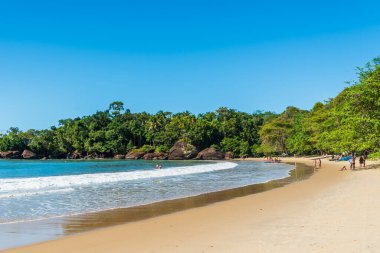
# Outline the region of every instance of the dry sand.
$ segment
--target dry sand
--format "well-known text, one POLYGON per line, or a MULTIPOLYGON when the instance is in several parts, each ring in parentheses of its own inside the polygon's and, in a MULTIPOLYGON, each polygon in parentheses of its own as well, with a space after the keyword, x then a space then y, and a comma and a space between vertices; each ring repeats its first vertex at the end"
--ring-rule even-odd
MULTIPOLYGON (((216 203, 208 206, 192 209, 128 224, 102 229, 29 246, 9 250, 4 252, 50 253, 67 252, 95 253, 142 252, 199 252, 238 253, 249 252, 303 252, 380 252, 380 244, 380 170, 372 169, 357 171, 337 171, 348 162, 335 163, 323 160, 322 167, 309 179, 265 192, 216 203)), ((312 164, 312 160, 299 158, 287 160, 312 164)))

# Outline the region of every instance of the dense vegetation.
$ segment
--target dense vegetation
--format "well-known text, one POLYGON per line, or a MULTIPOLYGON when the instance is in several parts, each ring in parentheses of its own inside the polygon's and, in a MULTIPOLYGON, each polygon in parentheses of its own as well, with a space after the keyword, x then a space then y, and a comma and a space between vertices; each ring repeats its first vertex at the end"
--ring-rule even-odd
POLYGON ((260 156, 264 154, 318 154, 326 152, 340 153, 345 152, 369 152, 380 155, 380 58, 376 58, 364 68, 359 69, 358 80, 345 89, 336 97, 324 103, 317 102, 311 111, 301 110, 294 107, 289 107, 281 114, 257 112, 250 114, 222 107, 214 112, 196 115, 189 112, 173 113, 160 111, 155 114, 143 113, 132 113, 129 109, 125 110, 123 102, 113 102, 106 111, 99 111, 92 115, 80 118, 60 120, 59 125, 48 130, 30 130, 23 132, 16 128, 10 128, 6 134, 0 135, 0 151, 16 150, 20 151, 28 149, 42 156, 56 158, 64 158, 75 152, 83 154, 95 154, 105 157, 111 157, 116 154, 124 154, 133 149, 140 149, 151 152, 166 152, 177 140, 183 140, 192 144, 200 150, 212 146, 225 152, 230 151, 237 156, 260 156))

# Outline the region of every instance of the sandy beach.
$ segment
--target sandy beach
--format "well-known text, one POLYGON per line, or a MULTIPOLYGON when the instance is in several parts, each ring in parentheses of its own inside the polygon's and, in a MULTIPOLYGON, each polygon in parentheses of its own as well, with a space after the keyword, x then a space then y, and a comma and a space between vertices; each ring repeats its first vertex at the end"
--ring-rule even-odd
MULTIPOLYGON (((92 252, 204 252, 377 252, 380 245, 380 201, 377 193, 380 189, 380 174, 378 169, 371 169, 352 171, 337 171, 348 162, 330 162, 322 159, 322 168, 318 169, 309 179, 257 194, 250 195, 170 214, 144 220, 83 233, 29 246, 12 249, 3 252, 92 252)), ((314 165, 311 159, 297 158, 285 161, 314 165)))

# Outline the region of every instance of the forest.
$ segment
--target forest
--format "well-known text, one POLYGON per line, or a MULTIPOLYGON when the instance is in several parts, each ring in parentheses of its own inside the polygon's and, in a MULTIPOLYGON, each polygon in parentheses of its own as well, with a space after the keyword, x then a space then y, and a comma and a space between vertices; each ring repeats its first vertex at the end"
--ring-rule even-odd
POLYGON ((376 58, 362 68, 357 68, 358 74, 357 80, 349 83, 347 87, 335 97, 323 102, 317 102, 311 110, 304 110, 290 106, 283 112, 279 114, 259 111, 248 113, 222 107, 213 112, 209 112, 196 115, 190 112, 173 113, 164 111, 160 111, 155 114, 150 114, 145 112, 133 113, 120 101, 112 102, 107 110, 99 111, 92 115, 70 119, 60 120, 57 126, 53 126, 49 129, 20 131, 17 127, 12 127, 5 133, 0 135, 0 151, 17 151, 30 150, 42 158, 66 158, 75 153, 84 157, 90 155, 94 157, 111 158, 118 154, 125 154, 134 150, 141 150, 147 152, 167 152, 177 141, 183 141, 193 145, 199 150, 212 147, 223 152, 232 152, 235 157, 256 157, 266 155, 305 155, 329 153, 369 153, 372 158, 380 157, 380 58, 376 58))

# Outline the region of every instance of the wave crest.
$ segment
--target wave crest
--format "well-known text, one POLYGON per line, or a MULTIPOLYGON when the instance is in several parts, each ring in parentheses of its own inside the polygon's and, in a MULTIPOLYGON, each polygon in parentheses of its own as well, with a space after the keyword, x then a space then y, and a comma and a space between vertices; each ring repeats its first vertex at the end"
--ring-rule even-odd
POLYGON ((12 193, 18 193, 26 191, 42 192, 48 189, 56 189, 69 188, 94 184, 110 183, 124 181, 153 178, 187 175, 191 174, 211 172, 221 170, 231 169, 237 166, 238 164, 230 162, 221 162, 219 163, 207 164, 191 166, 175 167, 164 169, 126 172, 108 173, 85 174, 77 175, 56 176, 46 177, 23 178, 11 179, 0 179, 0 196, 8 196, 12 193))

